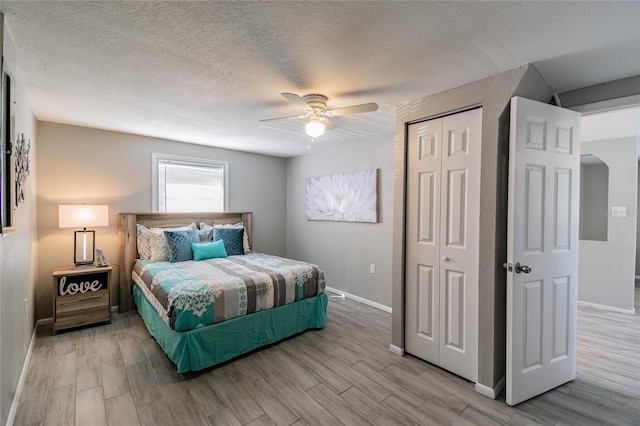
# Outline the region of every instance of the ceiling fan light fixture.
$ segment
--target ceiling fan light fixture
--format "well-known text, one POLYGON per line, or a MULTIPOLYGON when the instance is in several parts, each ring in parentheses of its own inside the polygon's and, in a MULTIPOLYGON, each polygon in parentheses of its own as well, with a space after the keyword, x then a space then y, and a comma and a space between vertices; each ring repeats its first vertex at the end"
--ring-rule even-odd
POLYGON ((259 120, 262 122, 276 120, 280 120, 298 118, 309 118, 309 122, 305 123, 305 132, 308 137, 310 142, 324 134, 326 130, 332 130, 337 126, 328 119, 334 117, 377 111, 378 105, 373 102, 331 109, 327 109, 327 102, 328 98, 324 95, 318 94, 309 94, 302 97, 296 94, 287 92, 283 92, 281 95, 304 111, 304 115, 273 118, 259 120))
POLYGON ((317 119, 312 118, 305 126, 305 131, 308 136, 315 139, 323 135, 325 131, 325 125, 317 119))

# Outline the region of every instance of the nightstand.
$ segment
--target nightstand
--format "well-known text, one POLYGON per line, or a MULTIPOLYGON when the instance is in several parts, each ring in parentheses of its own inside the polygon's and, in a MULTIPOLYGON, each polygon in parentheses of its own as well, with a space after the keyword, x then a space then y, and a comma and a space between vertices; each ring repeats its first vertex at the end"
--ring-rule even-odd
POLYGON ((103 322, 111 323, 111 303, 110 291, 112 267, 93 267, 73 269, 69 268, 54 269, 53 276, 53 334, 62 329, 103 322))

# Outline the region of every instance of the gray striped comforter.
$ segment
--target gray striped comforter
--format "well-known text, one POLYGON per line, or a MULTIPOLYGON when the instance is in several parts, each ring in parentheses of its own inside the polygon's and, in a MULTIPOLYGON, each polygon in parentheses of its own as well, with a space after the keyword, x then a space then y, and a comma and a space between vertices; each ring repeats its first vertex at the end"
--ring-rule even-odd
POLYGON ((226 258, 179 262, 174 263, 143 260, 136 261, 132 274, 134 281, 167 325, 178 331, 185 331, 315 296, 323 293, 325 284, 323 272, 314 264, 253 252, 242 256, 230 256, 226 258))

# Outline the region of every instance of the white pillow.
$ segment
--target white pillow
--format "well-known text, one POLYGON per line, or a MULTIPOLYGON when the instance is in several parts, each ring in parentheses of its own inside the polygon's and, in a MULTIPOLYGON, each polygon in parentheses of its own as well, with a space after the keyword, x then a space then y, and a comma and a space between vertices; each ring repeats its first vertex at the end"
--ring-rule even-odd
MULTIPOLYGON (((216 228, 245 228, 243 223, 244 222, 240 222, 233 224, 220 224, 210 225, 205 222, 200 222, 199 229, 204 230, 216 228)), ((250 248, 249 239, 246 228, 243 234, 243 244, 244 252, 247 253, 251 251, 250 248)))

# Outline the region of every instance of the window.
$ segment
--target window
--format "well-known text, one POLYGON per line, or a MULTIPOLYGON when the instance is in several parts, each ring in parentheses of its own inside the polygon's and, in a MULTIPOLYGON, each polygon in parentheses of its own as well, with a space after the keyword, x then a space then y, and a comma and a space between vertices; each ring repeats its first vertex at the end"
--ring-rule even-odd
POLYGON ((161 212, 221 212, 226 211, 228 202, 228 162, 175 156, 153 153, 152 158, 153 180, 153 210, 161 212))

